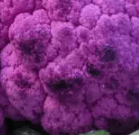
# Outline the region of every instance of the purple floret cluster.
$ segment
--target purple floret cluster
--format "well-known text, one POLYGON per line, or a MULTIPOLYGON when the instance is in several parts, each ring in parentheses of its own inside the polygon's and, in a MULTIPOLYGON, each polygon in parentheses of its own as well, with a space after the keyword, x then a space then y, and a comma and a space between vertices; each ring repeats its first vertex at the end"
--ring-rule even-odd
POLYGON ((44 130, 52 135, 76 135, 98 129, 104 129, 115 135, 122 135, 125 133, 130 133, 136 126, 139 122, 139 0, 0 0, 0 88, 0 132, 4 132, 3 128, 5 127, 4 119, 9 118, 13 120, 18 120, 22 121, 27 120, 35 124, 40 124, 44 130))

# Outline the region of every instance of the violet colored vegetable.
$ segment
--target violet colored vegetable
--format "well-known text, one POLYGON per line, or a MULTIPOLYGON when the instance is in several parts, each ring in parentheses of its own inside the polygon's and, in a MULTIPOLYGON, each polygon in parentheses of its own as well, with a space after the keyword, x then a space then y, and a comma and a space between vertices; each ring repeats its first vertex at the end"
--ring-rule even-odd
POLYGON ((0 89, 0 131, 2 130, 4 119, 8 119, 23 121, 27 120, 34 124, 39 124, 44 130, 52 135, 74 135, 91 131, 97 129, 105 129, 116 135, 118 128, 120 134, 130 133, 138 126, 139 120, 139 85, 139 76, 138 72, 139 68, 139 0, 19 0, 0 0, 0 89))

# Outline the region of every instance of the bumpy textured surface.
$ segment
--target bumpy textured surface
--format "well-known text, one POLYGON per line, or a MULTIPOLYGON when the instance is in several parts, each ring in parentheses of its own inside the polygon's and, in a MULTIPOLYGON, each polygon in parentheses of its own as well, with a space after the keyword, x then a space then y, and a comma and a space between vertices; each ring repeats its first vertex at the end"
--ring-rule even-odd
POLYGON ((115 135, 118 134, 130 133, 139 121, 139 73, 138 75, 139 66, 139 0, 0 0, 0 76, 0 126, 2 126, 5 118, 10 118, 14 120, 28 120, 34 123, 40 123, 45 131, 53 135, 75 135, 81 133, 85 133, 93 129, 106 129, 115 135))

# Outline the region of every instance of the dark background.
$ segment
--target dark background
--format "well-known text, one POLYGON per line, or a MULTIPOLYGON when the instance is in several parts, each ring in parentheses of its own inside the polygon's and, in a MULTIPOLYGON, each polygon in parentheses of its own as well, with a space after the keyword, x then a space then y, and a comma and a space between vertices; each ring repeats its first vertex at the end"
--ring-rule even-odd
POLYGON ((10 119, 6 118, 5 120, 7 128, 7 135, 17 135, 19 134, 15 134, 15 130, 16 131, 20 129, 28 128, 32 129, 37 132, 41 134, 39 135, 51 135, 45 131, 44 130, 40 125, 35 125, 28 121, 14 121, 10 119))

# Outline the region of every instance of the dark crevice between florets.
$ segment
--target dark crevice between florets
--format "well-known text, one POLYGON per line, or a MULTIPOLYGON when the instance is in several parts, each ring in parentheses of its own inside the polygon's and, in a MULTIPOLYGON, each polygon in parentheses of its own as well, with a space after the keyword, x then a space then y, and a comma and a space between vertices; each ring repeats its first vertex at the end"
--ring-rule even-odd
POLYGON ((13 8, 13 1, 11 0, 10 3, 10 7, 13 8))
POLYGON ((80 33, 80 38, 85 42, 89 41, 88 40, 88 35, 87 34, 89 33, 83 32, 80 33))
POLYGON ((32 110, 33 117, 34 116, 35 116, 40 119, 43 114, 43 112, 37 112, 36 110, 32 110))
POLYGON ((58 16, 62 17, 63 16, 66 14, 69 14, 72 6, 72 4, 70 0, 58 0, 57 3, 58 3, 55 8, 58 9, 60 9, 59 13, 58 11, 58 16))
POLYGON ((97 77, 101 75, 101 71, 98 69, 94 67, 96 66, 92 65, 94 64, 88 63, 86 65, 86 71, 93 77, 97 77))
POLYGON ((66 132, 59 132, 58 135, 72 135, 70 133, 66 132))
POLYGON ((105 82, 105 87, 109 89, 117 89, 120 85, 117 79, 116 80, 113 76, 111 77, 110 77, 108 81, 105 82))

